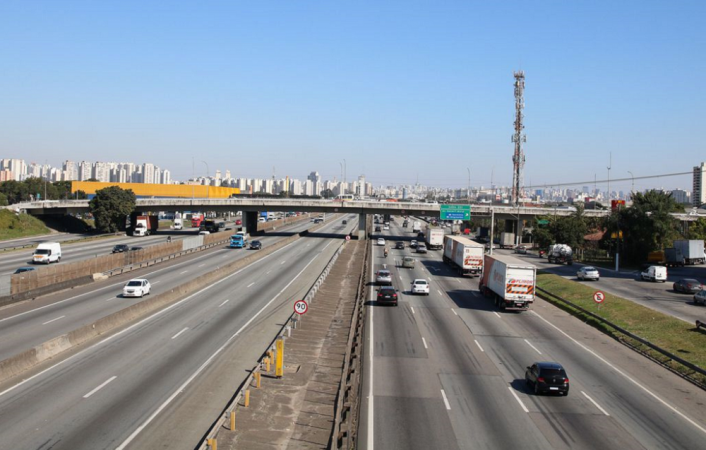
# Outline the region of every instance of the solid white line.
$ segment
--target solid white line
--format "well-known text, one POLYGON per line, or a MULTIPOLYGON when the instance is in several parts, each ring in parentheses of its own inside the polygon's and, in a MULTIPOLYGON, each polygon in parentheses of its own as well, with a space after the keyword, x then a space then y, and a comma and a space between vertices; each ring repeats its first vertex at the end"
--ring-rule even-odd
POLYGON ((99 390, 104 387, 115 379, 117 378, 117 376, 113 376, 97 387, 88 393, 83 396, 83 398, 88 398, 99 390))
POLYGON ((283 261, 279 264, 282 265, 287 261, 283 261))
POLYGON ((441 392, 446 409, 449 410, 451 409, 450 405, 448 401, 445 393, 443 389, 441 389, 441 392))
POLYGON ((254 282, 252 283, 247 286, 248 288, 254 285, 255 283, 254 282))
POLYGON ((481 351, 482 352, 484 352, 484 350, 481 346, 479 342, 476 340, 474 340, 476 344, 481 351))
POLYGON ((267 271, 266 274, 268 274, 272 271, 267 271))
POLYGON ((600 406, 599 406, 597 402, 596 402, 589 396, 583 391, 580 391, 583 395, 599 409, 604 415, 609 416, 611 415, 604 409, 600 406))
POLYGON ((227 299, 219 305, 219 308, 229 302, 229 299, 227 299))
POLYGON ((189 271, 187 270, 183 271, 180 273, 180 275, 183 274, 187 273, 189 271))
POLYGON ((525 413, 529 413, 529 411, 525 406, 521 400, 514 391, 512 387, 510 386, 507 387, 520 405, 524 411, 525 413))
POLYGON ((176 338, 180 335, 188 330, 188 327, 187 327, 183 329, 173 336, 171 339, 175 339, 176 338))
MULTIPOLYGON (((374 446, 374 393, 373 389, 374 375, 374 350, 375 346, 374 333, 374 324, 373 320, 374 308, 368 308, 370 319, 369 332, 370 330, 369 359, 369 371, 368 384, 369 382, 368 399, 367 446, 367 450, 373 450, 374 446)), ((369 297, 372 301, 374 294, 373 286, 370 286, 369 297)), ((374 275, 374 270, 371 263, 370 275, 370 279, 372 279, 374 275)))
POLYGON ((56 318, 43 323, 42 325, 44 325, 48 324, 57 320, 59 320, 67 316, 64 316, 66 315, 62 316, 56 318))
POLYGON ((116 450, 122 450, 144 430, 150 422, 165 409, 180 393, 184 391, 189 384, 214 360, 219 353, 223 351, 230 343, 234 339, 247 327, 295 281, 299 278, 299 276, 315 261, 315 257, 281 290, 254 315, 220 347, 175 391, 171 394, 169 398, 163 403, 139 426, 132 433, 116 450))
POLYGON ((415 313, 414 308, 412 307, 410 307, 413 314, 415 313))
POLYGON ((424 337, 422 337, 423 344, 426 350, 427 348, 428 350, 428 347, 426 341, 424 337))
POLYGON ((152 283, 151 284, 153 285, 161 282, 163 280, 158 280, 152 283))
POLYGON ((539 354, 541 355, 542 353, 526 339, 523 340, 533 349, 539 354))
POLYGON ((438 295, 443 295, 441 291, 439 290, 436 291, 440 294, 438 295))
POLYGON ((110 301, 115 299, 119 297, 115 296, 110 298, 109 298, 104 301, 110 301))
POLYGON ((594 356, 641 389, 668 408, 704 433, 706 434, 706 429, 675 408, 635 380, 589 348, 580 343, 575 339, 535 312, 531 310, 530 312, 561 333, 580 347, 594 356))
POLYGON ((499 318, 501 318, 501 317, 498 313, 494 311, 493 313, 499 318))

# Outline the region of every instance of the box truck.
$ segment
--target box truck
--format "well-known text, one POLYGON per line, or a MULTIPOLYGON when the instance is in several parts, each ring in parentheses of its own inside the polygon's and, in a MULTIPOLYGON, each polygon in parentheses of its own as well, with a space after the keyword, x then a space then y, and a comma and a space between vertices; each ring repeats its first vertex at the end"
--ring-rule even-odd
POLYGON ((459 274, 463 276, 467 275, 472 276, 479 276, 483 273, 484 255, 484 245, 461 236, 450 235, 446 235, 444 239, 444 244, 443 261, 448 264, 456 268, 459 274))
POLYGON ((442 249, 444 245, 444 236, 445 234, 442 228, 428 226, 425 232, 425 241, 429 250, 435 250, 442 249))
POLYGON ((704 250, 704 240, 674 240, 674 248, 679 250, 684 259, 684 264, 702 264, 705 262, 706 258, 704 250))
POLYGON ((523 261, 508 255, 499 255, 485 255, 483 276, 479 284, 479 288, 482 294, 494 300, 495 305, 504 310, 512 310, 521 311, 529 309, 534 300, 536 280, 536 267, 523 261))

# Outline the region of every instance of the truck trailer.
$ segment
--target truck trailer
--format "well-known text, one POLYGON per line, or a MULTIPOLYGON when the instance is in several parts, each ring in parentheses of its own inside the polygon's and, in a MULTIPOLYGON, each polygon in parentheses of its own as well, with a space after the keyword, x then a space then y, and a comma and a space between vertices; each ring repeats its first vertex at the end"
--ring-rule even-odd
POLYGON ((444 239, 444 244, 443 261, 457 269, 460 275, 479 276, 483 273, 484 253, 484 245, 461 236, 450 235, 446 235, 444 239))
POLYGON ((499 241, 500 247, 501 249, 510 248, 514 248, 515 244, 515 234, 510 232, 502 232, 500 238, 500 243, 499 241))
POLYGON ((674 240, 674 248, 680 252, 684 259, 684 263, 689 265, 698 264, 703 264, 706 260, 706 256, 704 250, 704 240, 674 240))
POLYGON ((483 276, 479 284, 480 292, 485 296, 493 299, 496 306, 503 310, 514 311, 528 310, 534 299, 536 280, 536 266, 508 255, 496 255, 485 255, 483 276))
POLYGON ((419 221, 414 221, 412 227, 412 231, 413 233, 417 233, 421 231, 421 222, 419 221))
POLYGON ((433 250, 438 250, 444 248, 444 236, 445 234, 443 229, 438 227, 433 227, 429 226, 425 231, 425 241, 428 249, 433 250))

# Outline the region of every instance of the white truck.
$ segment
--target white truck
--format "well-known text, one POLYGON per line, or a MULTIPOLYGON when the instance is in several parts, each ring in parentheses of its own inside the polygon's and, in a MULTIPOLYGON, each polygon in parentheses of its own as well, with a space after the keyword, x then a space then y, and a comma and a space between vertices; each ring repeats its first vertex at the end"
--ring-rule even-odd
POLYGON ((500 238, 500 247, 501 249, 510 248, 514 248, 515 244, 515 234, 510 232, 502 232, 500 238))
POLYGON ((180 213, 176 213, 173 223, 173 229, 176 230, 182 230, 183 228, 183 221, 180 213))
POLYGON ((445 234, 443 229, 438 227, 433 227, 429 226, 425 231, 425 240, 428 249, 433 250, 438 250, 443 248, 444 244, 444 236, 445 234))
POLYGON ((465 237, 452 235, 446 235, 444 239, 444 244, 443 261, 451 265, 457 269, 460 275, 480 276, 483 272, 484 256, 484 245, 471 240, 465 237))
POLYGON ((419 221, 415 221, 413 222, 412 231, 413 233, 417 233, 421 231, 421 222, 419 221))
POLYGON ((35 250, 33 254, 32 261, 33 263, 37 264, 41 263, 45 264, 49 264, 53 262, 59 262, 62 256, 60 243, 54 242, 49 242, 47 243, 40 243, 35 250))
POLYGON ((504 310, 515 311, 528 310, 534 299, 536 280, 536 266, 508 255, 495 255, 485 255, 485 265, 483 277, 479 284, 480 292, 487 297, 493 298, 495 305, 504 310))
POLYGON ((674 240, 674 248, 683 256, 684 264, 703 264, 706 260, 706 256, 704 250, 704 240, 674 240))

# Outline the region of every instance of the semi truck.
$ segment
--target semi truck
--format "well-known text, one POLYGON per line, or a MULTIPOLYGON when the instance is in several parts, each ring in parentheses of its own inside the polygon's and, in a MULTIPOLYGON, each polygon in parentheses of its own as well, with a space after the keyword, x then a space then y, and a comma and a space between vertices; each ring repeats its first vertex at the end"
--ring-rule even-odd
POLYGON ((704 250, 704 240, 674 240, 674 248, 678 250, 683 257, 685 264, 693 265, 694 264, 703 264, 706 260, 706 256, 704 250))
POLYGON ((550 246, 547 255, 549 263, 555 263, 562 264, 573 265, 573 253, 571 247, 565 244, 555 244, 550 246))
POLYGON ((158 230, 159 223, 158 216, 153 216, 132 214, 126 231, 128 235, 137 236, 148 236, 154 233, 158 230))
POLYGON ((479 284, 480 292, 485 296, 493 299, 496 306, 503 310, 514 311, 528 310, 534 299, 536 280, 536 267, 523 261, 508 255, 495 255, 485 255, 483 276, 479 284))
POLYGON ((425 240, 428 249, 433 250, 438 250, 443 248, 444 244, 444 236, 445 234, 443 228, 433 227, 430 226, 426 228, 425 235, 425 240))
POLYGON ((203 221, 199 227, 200 231, 208 231, 211 233, 219 232, 225 228, 225 222, 221 221, 211 220, 213 219, 208 219, 203 221))
POLYGON ((484 245, 471 240, 465 237, 452 235, 446 235, 444 239, 443 254, 443 261, 457 269, 460 275, 479 276, 483 273, 484 253, 484 245))
POLYGON ((191 218, 191 226, 195 228, 199 228, 204 219, 204 218, 203 214, 198 213, 194 213, 191 218))
POLYGON ((501 249, 510 248, 514 248, 515 244, 515 234, 510 232, 503 232, 502 234, 501 232, 500 240, 499 244, 501 249))
POLYGON ((413 222, 412 231, 413 233, 417 233, 421 231, 421 222, 419 221, 415 221, 413 222))

